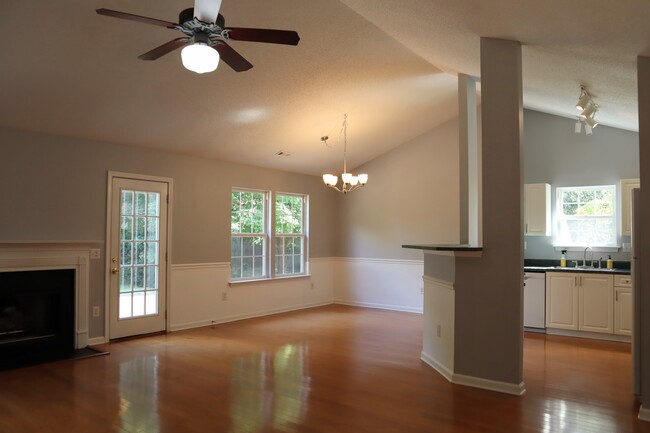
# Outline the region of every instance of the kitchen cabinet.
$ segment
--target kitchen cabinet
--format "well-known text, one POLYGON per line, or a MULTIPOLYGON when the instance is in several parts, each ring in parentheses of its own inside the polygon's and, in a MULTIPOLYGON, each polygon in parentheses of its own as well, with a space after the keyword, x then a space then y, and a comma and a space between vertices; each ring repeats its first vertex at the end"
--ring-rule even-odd
POLYGON ((614 310, 613 275, 583 273, 577 275, 579 291, 579 312, 578 329, 582 331, 605 333, 614 333, 614 310))
POLYGON ((524 234, 527 236, 551 236, 551 185, 544 183, 538 184, 524 184, 524 234))
POLYGON ((567 272, 548 272, 546 276, 546 294, 547 298, 546 325, 551 328, 602 333, 614 333, 614 307, 613 276, 608 274, 577 273, 567 272))
POLYGON ((631 198, 633 188, 640 188, 640 179, 622 179, 620 182, 621 206, 621 234, 625 236, 631 236, 632 216, 632 202, 631 198))
POLYGON ((571 330, 578 330, 578 290, 573 273, 563 273, 546 272, 546 327, 571 330))
POLYGON ((632 335, 633 317, 633 305, 632 280, 630 276, 615 275, 614 280, 614 284, 615 298, 614 303, 615 307, 614 312, 614 333, 618 335, 632 335))

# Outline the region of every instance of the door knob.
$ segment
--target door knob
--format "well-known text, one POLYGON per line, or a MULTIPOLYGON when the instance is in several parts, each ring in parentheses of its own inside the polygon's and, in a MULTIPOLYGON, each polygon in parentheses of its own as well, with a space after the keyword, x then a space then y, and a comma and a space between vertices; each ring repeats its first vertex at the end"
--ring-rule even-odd
POLYGON ((111 269, 111 273, 114 274, 118 274, 119 272, 119 267, 115 267, 111 269))

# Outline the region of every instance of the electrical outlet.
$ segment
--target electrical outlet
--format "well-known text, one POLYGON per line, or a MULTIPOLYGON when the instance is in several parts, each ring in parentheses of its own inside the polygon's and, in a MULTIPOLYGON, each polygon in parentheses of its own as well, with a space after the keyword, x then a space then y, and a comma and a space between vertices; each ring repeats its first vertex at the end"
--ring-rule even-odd
POLYGON ((101 254, 100 249, 91 249, 90 252, 90 259, 99 259, 101 258, 101 254))
POLYGON ((92 313, 93 317, 99 317, 100 315, 100 307, 98 306, 94 306, 92 310, 92 313))
POLYGON ((227 292, 223 291, 225 292, 222 292, 222 301, 226 301, 227 299, 227 292))
POLYGON ((623 252, 631 252, 631 243, 623 243, 622 246, 623 252))
POLYGON ((441 325, 437 325, 437 337, 441 337, 441 325))

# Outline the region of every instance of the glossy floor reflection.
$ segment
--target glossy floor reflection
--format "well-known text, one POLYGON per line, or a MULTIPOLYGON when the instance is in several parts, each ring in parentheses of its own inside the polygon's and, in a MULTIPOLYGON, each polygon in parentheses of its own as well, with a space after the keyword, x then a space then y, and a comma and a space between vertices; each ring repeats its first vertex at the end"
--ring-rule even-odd
POLYGON ((105 345, 111 355, 74 361, 64 361, 0 373, 0 433, 47 432, 190 433, 325 432, 422 432, 650 432, 650 424, 637 421, 638 408, 630 392, 631 360, 629 345, 531 334, 525 337, 524 375, 528 393, 522 398, 450 384, 420 360, 422 316, 415 314, 340 306, 331 306, 105 345))

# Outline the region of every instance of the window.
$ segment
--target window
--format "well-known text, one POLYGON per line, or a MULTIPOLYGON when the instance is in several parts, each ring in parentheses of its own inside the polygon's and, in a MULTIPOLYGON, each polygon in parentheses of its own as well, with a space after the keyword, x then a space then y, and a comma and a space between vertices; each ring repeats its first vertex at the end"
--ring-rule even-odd
POLYGON ((250 280, 306 274, 307 227, 306 222, 307 196, 303 195, 284 193, 272 194, 268 192, 234 189, 231 196, 231 280, 250 280), (269 197, 273 197, 274 205, 269 213, 269 197), (273 253, 269 252, 272 245, 273 253))
POLYGON ((276 195, 275 202, 275 275, 285 275, 300 274, 304 272, 304 245, 305 241, 303 196, 293 195, 276 195))
POLYGON ((267 193, 251 191, 232 191, 231 220, 231 278, 236 279, 263 278, 267 275, 266 257, 267 243, 267 231, 266 210, 267 193))
POLYGON ((557 188, 557 206, 556 211, 559 233, 557 243, 562 246, 592 246, 611 247, 616 246, 617 241, 615 203, 616 188, 612 185, 606 186, 574 187, 557 188))

